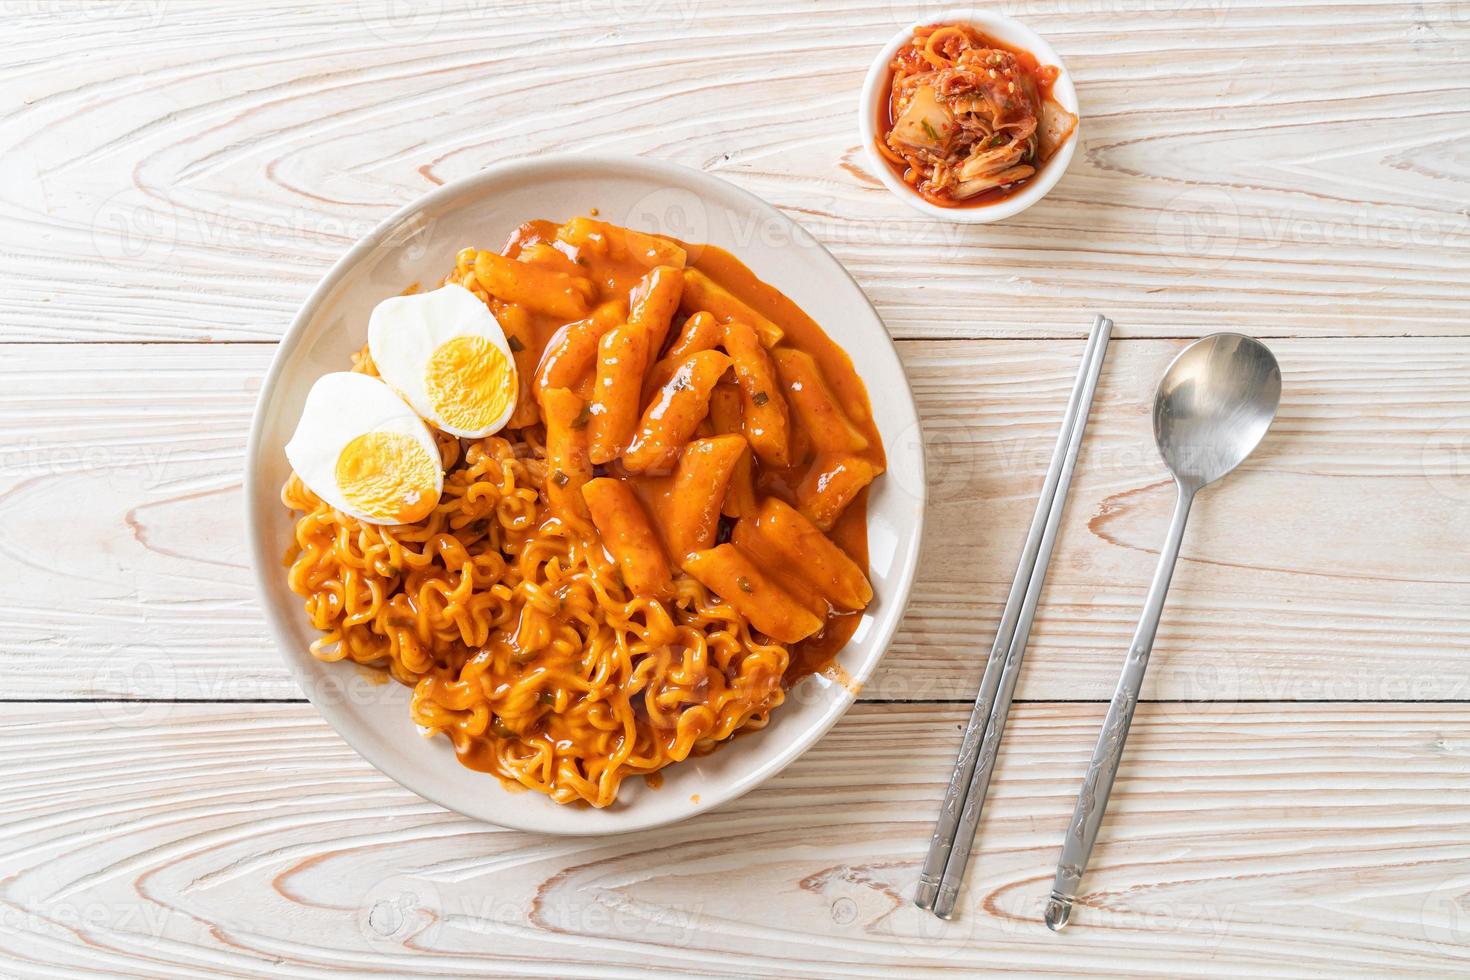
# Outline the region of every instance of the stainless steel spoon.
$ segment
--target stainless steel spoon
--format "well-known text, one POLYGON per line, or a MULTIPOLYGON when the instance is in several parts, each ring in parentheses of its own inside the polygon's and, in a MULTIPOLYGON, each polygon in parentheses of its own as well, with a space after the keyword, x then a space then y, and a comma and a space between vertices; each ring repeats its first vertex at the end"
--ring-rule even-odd
POLYGON ((1192 503, 1197 490, 1231 472, 1256 448, 1276 416, 1281 386, 1279 365, 1262 343, 1240 334, 1222 333, 1203 338, 1183 350, 1165 372, 1154 398, 1154 433, 1161 456, 1176 480, 1177 499, 1172 522, 1125 665, 1090 763, 1064 842, 1053 889, 1044 914, 1048 927, 1057 932, 1069 922, 1071 910, 1100 827, 1132 719, 1192 503))

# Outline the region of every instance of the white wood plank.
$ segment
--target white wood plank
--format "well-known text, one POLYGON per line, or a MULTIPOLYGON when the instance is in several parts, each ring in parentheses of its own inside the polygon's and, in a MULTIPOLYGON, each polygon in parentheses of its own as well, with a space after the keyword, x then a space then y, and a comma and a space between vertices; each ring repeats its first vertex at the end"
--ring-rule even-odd
MULTIPOLYGON (((1470 485, 1464 448, 1470 444, 1470 349, 1451 339, 1275 340, 1286 378, 1280 419, 1257 457, 1198 502, 1144 696, 1188 700, 1470 699, 1465 610, 1470 594, 1470 485)), ((0 637, 9 697, 298 698, 270 644, 247 575, 239 488, 248 415, 271 350, 263 345, 14 345, 0 366, 0 554, 11 570, 0 579, 0 637)), ((931 461, 929 531, 912 603, 901 634, 863 696, 881 699, 970 699, 1025 531, 1081 348, 1075 341, 964 341, 899 345, 920 404, 931 461)), ((1147 410, 1152 384, 1181 342, 1146 339, 1113 344, 1018 695, 1039 700, 1108 698, 1169 517, 1170 491, 1153 449, 1147 410)))
POLYGON ((352 240, 398 206, 438 184, 495 163, 553 150, 645 154, 712 171, 774 202, 835 249, 899 336, 1079 336, 1091 308, 1111 312, 1123 336, 1192 336, 1208 328, 1241 327, 1266 335, 1466 335, 1463 301, 1470 228, 1463 206, 1470 161, 1461 151, 1470 79, 1464 6, 1451 2, 1320 4, 1010 2, 1005 8, 1049 37, 1075 74, 1084 108, 1083 141, 1070 173, 1045 203, 1001 225, 968 228, 921 219, 876 183, 856 134, 856 93, 870 58, 897 28, 930 5, 877 0, 798 5, 766 0, 650 0, 630 5, 545 1, 400 4, 139 3, 22 5, 7 17, 6 55, 0 62, 0 289, 0 340, 276 339, 313 283, 352 240))
POLYGON ((653 975, 942 976, 997 970, 1041 975, 1312 976, 1457 975, 1470 968, 1470 922, 1465 915, 1470 828, 1464 803, 1470 716, 1465 706, 1206 705, 1181 718, 1156 705, 1142 705, 1075 925, 1058 937, 1038 920, 1082 770, 1103 711, 1101 705, 1024 705, 1015 710, 959 917, 944 925, 909 903, 963 712, 958 706, 859 706, 806 757, 762 789, 718 811, 671 828, 606 839, 553 839, 472 823, 422 801, 369 768, 305 706, 153 706, 126 718, 114 704, 0 707, 0 867, 0 955, 16 975, 240 976, 491 975, 636 977, 653 975))

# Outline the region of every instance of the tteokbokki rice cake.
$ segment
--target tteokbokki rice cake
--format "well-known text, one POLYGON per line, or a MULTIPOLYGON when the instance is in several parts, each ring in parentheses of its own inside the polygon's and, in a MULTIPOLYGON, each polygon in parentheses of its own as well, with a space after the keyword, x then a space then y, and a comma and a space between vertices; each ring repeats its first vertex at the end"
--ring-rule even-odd
POLYGON ((737 733, 763 728, 793 682, 832 663, 873 596, 867 577, 867 490, 886 464, 863 384, 845 353, 801 309, 727 253, 580 217, 562 224, 534 220, 519 227, 500 251, 465 247, 437 289, 411 288, 377 306, 350 369, 317 379, 286 452, 293 471, 281 495, 298 516, 287 574, 317 630, 314 656, 379 668, 412 689, 412 718, 427 734, 447 736, 462 764, 565 802, 611 805, 622 781, 711 750, 737 733))

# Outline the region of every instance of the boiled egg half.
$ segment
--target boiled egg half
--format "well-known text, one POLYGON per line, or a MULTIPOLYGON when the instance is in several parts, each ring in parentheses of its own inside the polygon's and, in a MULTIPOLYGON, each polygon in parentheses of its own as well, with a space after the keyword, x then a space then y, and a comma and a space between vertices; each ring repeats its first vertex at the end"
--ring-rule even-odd
POLYGON ((289 463, 308 488, 329 505, 365 523, 388 525, 413 523, 427 517, 438 503, 443 489, 442 460, 432 433, 411 407, 381 380, 361 373, 336 372, 319 377, 309 392, 297 429, 284 449, 289 463))
POLYGON ((393 297, 378 304, 370 316, 368 335, 369 351, 380 375, 421 417, 443 431, 462 438, 479 438, 500 431, 515 409, 519 381, 512 349, 498 321, 482 301, 457 283, 430 292, 393 297))

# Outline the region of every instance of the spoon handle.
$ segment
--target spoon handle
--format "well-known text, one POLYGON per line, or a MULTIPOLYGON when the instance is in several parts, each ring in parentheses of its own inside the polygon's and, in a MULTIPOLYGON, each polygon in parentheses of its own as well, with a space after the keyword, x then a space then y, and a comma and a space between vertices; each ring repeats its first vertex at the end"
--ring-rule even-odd
POLYGON ((1177 558, 1195 489, 1180 484, 1173 518, 1130 650, 1096 745, 1063 844, 1053 889, 1045 911, 1046 924, 1055 932, 1066 925, 1101 824, 1129 730, 1177 558))

